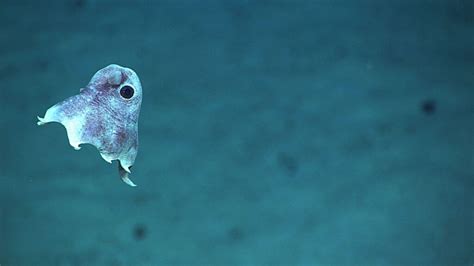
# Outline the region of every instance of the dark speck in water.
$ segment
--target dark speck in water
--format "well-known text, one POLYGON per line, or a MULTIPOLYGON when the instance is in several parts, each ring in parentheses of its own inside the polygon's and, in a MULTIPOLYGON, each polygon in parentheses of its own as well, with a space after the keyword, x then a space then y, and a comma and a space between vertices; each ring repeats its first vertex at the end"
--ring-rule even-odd
POLYGON ((298 170, 298 163, 296 159, 292 156, 286 153, 279 153, 277 159, 279 165, 290 175, 294 175, 298 170))
POLYGON ((244 234, 241 228, 235 226, 228 230, 228 237, 233 241, 238 241, 243 239, 244 235, 244 234))
POLYGON ((434 113, 436 110, 436 102, 434 100, 428 99, 430 100, 426 100, 421 103, 421 110, 422 110, 424 114, 429 115, 434 114, 434 113))
POLYGON ((78 8, 83 8, 86 4, 86 0, 74 0, 73 3, 74 7, 80 9, 78 8))
POLYGON ((140 224, 136 224, 133 230, 133 234, 134 238, 138 241, 142 240, 146 237, 147 233, 147 229, 145 225, 140 224))

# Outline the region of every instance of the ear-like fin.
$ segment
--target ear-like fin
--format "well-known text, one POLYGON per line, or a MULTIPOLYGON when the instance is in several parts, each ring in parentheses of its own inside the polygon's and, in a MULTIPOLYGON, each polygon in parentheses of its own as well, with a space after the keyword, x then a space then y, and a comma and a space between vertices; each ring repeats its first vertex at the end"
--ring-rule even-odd
POLYGON ((128 185, 134 187, 136 187, 136 184, 135 184, 130 180, 128 176, 129 174, 121 165, 119 161, 118 164, 118 168, 120 177, 123 181, 124 182, 128 185))
POLYGON ((37 125, 42 125, 53 122, 57 122, 63 125, 66 129, 67 134, 70 145, 76 150, 80 149, 79 145, 85 143, 91 143, 86 139, 84 138, 83 133, 86 127, 87 123, 87 115, 84 111, 83 107, 87 100, 81 95, 77 95, 69 98, 57 104, 50 107, 46 112, 43 118, 39 116, 37 117, 38 119, 37 125))
POLYGON ((47 123, 44 118, 42 118, 38 116, 37 117, 38 120, 37 125, 39 126, 43 125, 47 123))

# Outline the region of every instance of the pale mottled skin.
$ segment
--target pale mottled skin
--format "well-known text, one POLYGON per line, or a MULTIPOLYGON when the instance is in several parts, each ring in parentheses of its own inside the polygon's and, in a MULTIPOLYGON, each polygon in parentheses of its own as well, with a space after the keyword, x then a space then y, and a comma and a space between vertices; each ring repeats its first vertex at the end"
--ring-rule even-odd
POLYGON ((40 125, 51 122, 58 122, 63 124, 66 128, 70 145, 76 149, 80 149, 79 144, 91 144, 95 146, 106 161, 119 160, 119 173, 124 182, 132 186, 136 185, 127 177, 131 167, 134 163, 137 154, 138 144, 138 120, 142 98, 142 88, 138 77, 133 70, 113 64, 98 71, 92 78, 87 86, 80 90, 79 94, 71 97, 49 108, 43 118, 38 117, 40 125), (133 96, 128 99, 119 94, 122 87, 129 86, 134 90, 133 96))

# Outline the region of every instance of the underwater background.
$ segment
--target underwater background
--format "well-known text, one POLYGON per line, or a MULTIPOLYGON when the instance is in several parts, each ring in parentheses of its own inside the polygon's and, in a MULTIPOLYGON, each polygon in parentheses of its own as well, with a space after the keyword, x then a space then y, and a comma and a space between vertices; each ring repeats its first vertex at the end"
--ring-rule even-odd
POLYGON ((165 1, 85 0, 51 1, 4 0, 0 2, 0 111, 0 265, 467 265, 474 264, 474 2, 466 0, 373 1, 369 0, 224 1, 190 0, 165 1), (95 72, 113 62, 134 69, 141 79, 144 93, 139 125, 140 147, 131 177, 138 187, 128 187, 118 177, 117 166, 106 163, 91 144, 76 151, 69 146, 65 130, 59 123, 38 127, 35 121, 52 105, 80 92, 95 72))

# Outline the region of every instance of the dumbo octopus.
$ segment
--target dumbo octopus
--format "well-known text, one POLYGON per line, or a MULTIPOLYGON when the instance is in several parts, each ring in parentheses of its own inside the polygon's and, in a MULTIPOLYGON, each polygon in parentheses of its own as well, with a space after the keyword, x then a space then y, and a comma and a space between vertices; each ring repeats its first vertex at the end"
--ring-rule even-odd
POLYGON ((104 160, 110 163, 114 160, 118 160, 119 175, 124 182, 131 186, 136 186, 129 178, 130 169, 134 163, 137 154, 138 144, 138 121, 142 98, 142 89, 140 81, 137 75, 132 69, 112 64, 96 72, 86 87, 80 89, 80 93, 50 107, 46 112, 44 118, 38 117, 38 125, 53 122, 61 123, 66 129, 69 142, 74 149, 79 150, 79 144, 91 144, 96 147, 104 160))

